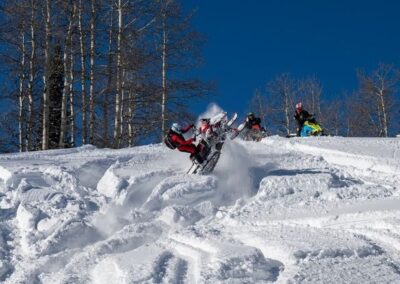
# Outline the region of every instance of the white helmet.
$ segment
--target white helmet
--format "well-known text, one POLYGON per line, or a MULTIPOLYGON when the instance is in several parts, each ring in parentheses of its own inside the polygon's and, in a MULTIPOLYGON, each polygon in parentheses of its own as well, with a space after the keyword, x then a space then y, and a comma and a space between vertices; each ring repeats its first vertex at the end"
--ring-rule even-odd
POLYGON ((297 109, 301 110, 302 108, 302 103, 300 102, 296 104, 296 109, 297 109))
POLYGON ((171 127, 171 130, 179 134, 183 133, 182 132, 182 127, 177 123, 173 123, 171 127))

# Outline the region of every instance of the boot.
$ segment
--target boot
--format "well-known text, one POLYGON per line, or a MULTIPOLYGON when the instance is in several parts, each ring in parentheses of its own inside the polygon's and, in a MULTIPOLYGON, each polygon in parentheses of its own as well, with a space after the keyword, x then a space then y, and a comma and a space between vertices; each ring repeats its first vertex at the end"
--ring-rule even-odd
POLYGON ((205 161, 204 160, 199 153, 195 153, 197 154, 194 154, 194 156, 196 160, 199 164, 201 164, 205 161))

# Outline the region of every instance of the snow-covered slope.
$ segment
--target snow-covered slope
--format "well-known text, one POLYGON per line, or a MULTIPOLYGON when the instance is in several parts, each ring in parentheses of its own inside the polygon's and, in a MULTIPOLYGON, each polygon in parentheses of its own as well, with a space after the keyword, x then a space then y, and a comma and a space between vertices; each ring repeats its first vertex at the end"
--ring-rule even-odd
POLYGON ((120 150, 97 149, 90 146, 75 149, 6 155, 0 155, 0 282, 11 283, 290 283, 400 283, 400 139, 335 138, 331 137, 292 139, 269 137, 259 143, 235 141, 225 145, 221 159, 212 176, 191 176, 184 174, 190 164, 186 154, 172 151, 160 144, 120 150))

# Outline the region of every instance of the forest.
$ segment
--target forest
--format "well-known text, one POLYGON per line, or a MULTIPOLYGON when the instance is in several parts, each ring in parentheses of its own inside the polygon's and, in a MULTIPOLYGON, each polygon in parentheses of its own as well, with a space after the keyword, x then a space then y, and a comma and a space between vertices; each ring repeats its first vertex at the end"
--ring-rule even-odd
MULTIPOLYGON (((65 148, 91 144, 99 147, 120 148, 160 141, 172 121, 193 120, 196 116, 191 107, 196 101, 207 100, 215 93, 217 82, 208 82, 192 74, 203 63, 202 52, 207 37, 195 29, 192 20, 195 11, 184 11, 180 0, 89 0, 15 0, 0 3, 0 76, 3 82, 0 99, 0 152, 19 152, 65 148)), ((381 63, 373 70, 354 70, 360 85, 356 91, 345 91, 326 100, 322 84, 316 76, 295 77, 287 73, 280 74, 265 83, 265 88, 255 90, 254 94, 248 94, 248 108, 261 117, 270 134, 290 134, 294 129, 293 112, 295 103, 301 99, 308 110, 315 115, 329 135, 390 137, 399 132, 399 70, 395 65, 381 63)))

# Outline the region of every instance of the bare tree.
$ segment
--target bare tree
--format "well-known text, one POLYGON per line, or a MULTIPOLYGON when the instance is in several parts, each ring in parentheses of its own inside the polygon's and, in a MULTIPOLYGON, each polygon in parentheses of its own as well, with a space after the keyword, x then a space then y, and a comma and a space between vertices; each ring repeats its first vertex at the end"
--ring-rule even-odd
POLYGON ((34 102, 33 96, 34 98, 33 88, 35 79, 36 67, 36 32, 37 26, 35 18, 36 18, 37 0, 30 0, 31 8, 31 20, 30 24, 31 42, 31 51, 29 59, 29 71, 28 94, 28 125, 26 131, 26 147, 27 151, 32 150, 32 140, 33 122, 34 116, 33 112, 34 108, 33 102, 34 102))
POLYGON ((49 76, 48 72, 50 51, 51 31, 51 9, 50 0, 46 0, 45 11, 45 34, 44 65, 45 67, 43 79, 43 108, 42 115, 43 119, 42 122, 42 150, 48 150, 49 134, 49 99, 48 80, 49 76))
POLYGON ((80 52, 80 63, 81 67, 80 80, 81 89, 82 113, 82 144, 86 144, 88 135, 87 130, 87 110, 86 89, 86 70, 85 66, 86 62, 86 57, 84 43, 84 39, 85 37, 83 27, 83 10, 84 8, 82 4, 82 0, 79 0, 78 19, 79 38, 80 52))
POLYGON ((309 112, 313 114, 322 122, 324 122, 321 113, 321 104, 322 90, 322 86, 319 80, 314 76, 313 76, 301 81, 300 79, 299 86, 301 94, 300 96, 303 98, 304 104, 309 112))
POLYGON ((262 124, 266 126, 267 124, 267 120, 268 106, 266 97, 262 95, 261 91, 258 89, 256 89, 250 101, 249 106, 249 110, 256 113, 257 116, 260 117, 262 124))
POLYGON ((162 75, 161 73, 162 81, 162 85, 161 114, 161 119, 162 123, 161 127, 161 131, 162 137, 166 131, 165 127, 166 121, 166 111, 167 89, 166 80, 167 64, 167 47, 168 41, 167 28, 167 24, 166 22, 168 5, 172 2, 167 0, 162 2, 161 8, 162 34, 162 44, 161 48, 162 68, 162 75))
POLYGON ((123 16, 123 8, 122 1, 118 0, 117 3, 118 22, 117 43, 117 50, 116 54, 117 60, 117 81, 116 83, 117 87, 115 101, 115 108, 114 131, 114 146, 119 148, 121 141, 121 130, 122 98, 122 92, 123 94, 122 85, 122 55, 121 46, 122 38, 123 16))
POLYGON ((103 145, 107 147, 110 145, 109 138, 109 108, 110 106, 109 95, 113 90, 112 86, 113 84, 113 55, 114 49, 113 51, 114 33, 114 14, 115 0, 111 0, 110 4, 111 8, 110 10, 109 27, 108 38, 107 69, 107 83, 105 91, 104 89, 103 112, 103 145))
POLYGON ((66 145, 67 123, 67 117, 68 97, 70 89, 70 85, 72 84, 71 79, 70 72, 70 68, 72 68, 71 62, 69 56, 71 56, 70 52, 72 43, 72 34, 73 22, 75 14, 76 6, 74 5, 70 12, 69 10, 68 23, 69 21, 68 28, 64 48, 63 62, 64 70, 64 85, 62 95, 61 117, 60 136, 59 147, 64 149, 66 145))
POLYGON ((90 115, 89 126, 89 142, 94 145, 95 125, 95 89, 94 91, 95 85, 95 62, 96 50, 95 52, 96 44, 95 39, 96 28, 95 23, 96 25, 96 0, 91 0, 90 28, 90 74, 89 97, 89 111, 90 115))
MULTIPOLYGON (((69 98, 70 112, 69 116, 70 130, 70 139, 69 144, 71 147, 75 146, 75 134, 76 136, 75 129, 75 112, 74 89, 74 78, 75 80, 74 73, 75 75, 74 68, 75 57, 74 46, 74 29, 76 25, 75 21, 72 27, 70 42, 70 50, 69 55, 70 53, 69 72, 69 98)), ((73 4, 72 20, 73 22, 75 20, 77 8, 77 4, 75 1, 73 4)))
POLYGON ((369 74, 367 74, 363 71, 358 71, 358 76, 360 84, 359 94, 365 111, 364 111, 368 118, 375 127, 377 132, 377 136, 388 137, 390 129, 391 118, 393 114, 394 96, 396 94, 399 82, 398 72, 393 65, 388 65, 380 63, 378 68, 369 74))
POLYGON ((183 13, 179 0, 161 0, 151 1, 93 0, 89 1, 77 0, 18 0, 1 3, 0 18, 0 54, 5 66, 10 69, 10 83, 4 86, 4 97, 13 102, 13 108, 7 111, 7 122, 14 116, 14 147, 21 151, 28 150, 45 150, 90 143, 100 146, 124 147, 134 145, 142 139, 159 140, 160 132, 165 131, 167 122, 178 117, 189 117, 188 105, 195 99, 203 97, 211 89, 204 82, 191 78, 187 74, 201 62, 199 55, 202 39, 193 29, 190 23, 191 16, 183 13), (80 130, 82 139, 77 142, 80 130))
POLYGON ((324 120, 323 126, 324 132, 326 134, 338 136, 343 132, 345 122, 345 118, 343 110, 343 102, 338 99, 334 99, 336 100, 331 100, 321 104, 323 115, 318 117, 324 120))
MULTIPOLYGON (((18 124, 17 133, 18 141, 17 146, 19 151, 31 150, 31 137, 33 126, 33 117, 34 113, 33 104, 34 100, 33 91, 33 82, 35 78, 34 64, 36 47, 36 39, 35 32, 36 28, 35 21, 37 2, 30 0, 8 2, 0 4, 0 9, 1 17, 4 22, 0 26, 0 46, 2 60, 8 71, 9 81, 4 86, 10 89, 3 91, 3 97, 6 92, 5 97, 9 96, 12 102, 17 102, 15 105, 18 109, 18 114, 14 116, 18 124), (11 82, 18 81, 18 87, 11 82), (18 100, 13 98, 16 93, 18 100), (16 76, 19 80, 14 80, 16 76)), ((5 112, 12 112, 14 109, 14 104, 10 107, 5 112)), ((11 113, 9 118, 13 116, 11 113)))
POLYGON ((346 98, 346 111, 347 115, 346 119, 347 129, 347 136, 352 137, 363 137, 376 136, 377 132, 377 125, 370 118, 369 111, 367 107, 366 109, 364 98, 357 92, 346 98))
POLYGON ((24 86, 26 77, 25 72, 25 52, 26 54, 25 47, 26 43, 25 34, 24 28, 22 26, 21 37, 21 48, 20 46, 21 54, 21 59, 20 63, 21 65, 21 69, 19 81, 19 111, 18 120, 19 124, 18 125, 19 141, 18 146, 19 144, 19 151, 23 153, 24 147, 23 138, 25 121, 24 120, 24 96, 25 98, 24 90, 24 86))
POLYGON ((291 132, 293 123, 293 115, 292 111, 294 100, 298 95, 298 91, 297 82, 291 78, 289 74, 285 73, 280 75, 273 80, 267 84, 267 89, 271 104, 271 108, 269 110, 274 123, 276 124, 279 129, 277 130, 283 130, 288 136, 291 132))

